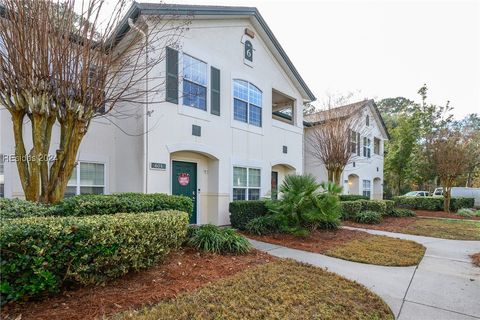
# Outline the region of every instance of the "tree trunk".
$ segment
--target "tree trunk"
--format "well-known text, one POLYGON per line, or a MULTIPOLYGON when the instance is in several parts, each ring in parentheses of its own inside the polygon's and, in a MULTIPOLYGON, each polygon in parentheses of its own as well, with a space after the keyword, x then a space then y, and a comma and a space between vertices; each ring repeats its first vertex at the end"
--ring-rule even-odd
POLYGON ((450 213, 450 209, 451 193, 451 185, 449 184, 444 186, 444 212, 450 213))

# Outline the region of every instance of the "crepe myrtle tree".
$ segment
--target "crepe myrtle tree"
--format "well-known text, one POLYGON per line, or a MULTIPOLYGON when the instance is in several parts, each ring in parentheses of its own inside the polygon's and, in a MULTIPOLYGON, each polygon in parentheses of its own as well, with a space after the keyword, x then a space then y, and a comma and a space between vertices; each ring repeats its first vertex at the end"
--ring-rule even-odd
POLYGON ((444 202, 444 212, 450 212, 451 189, 454 185, 457 178, 466 173, 468 166, 467 162, 469 145, 468 137, 465 137, 462 132, 450 129, 448 127, 439 130, 435 132, 432 138, 427 145, 427 152, 431 157, 437 175, 443 188, 444 202))
POLYGON ((357 159, 358 149, 358 136, 365 136, 359 133, 365 131, 362 127, 362 112, 353 108, 347 107, 332 108, 332 107, 318 113, 319 116, 315 124, 309 129, 310 133, 307 139, 308 149, 313 158, 325 166, 328 176, 328 181, 341 186, 341 176, 345 167, 357 159))
POLYGON ((15 157, 22 186, 27 200, 49 203, 55 203, 62 199, 71 173, 76 164, 77 153, 93 119, 110 116, 117 105, 128 102, 138 107, 148 101, 145 97, 146 92, 157 92, 161 90, 164 77, 149 71, 165 59, 165 51, 158 49, 168 46, 177 47, 179 38, 187 27, 186 19, 180 20, 173 16, 141 16, 135 20, 124 18, 130 2, 125 0, 116 1, 109 5, 103 0, 56 0, 2 0, 0 24, 0 103, 10 114, 14 133, 15 157), (57 147, 52 161, 45 161, 52 145, 57 147), (59 127, 59 139, 52 142, 52 131, 59 127))

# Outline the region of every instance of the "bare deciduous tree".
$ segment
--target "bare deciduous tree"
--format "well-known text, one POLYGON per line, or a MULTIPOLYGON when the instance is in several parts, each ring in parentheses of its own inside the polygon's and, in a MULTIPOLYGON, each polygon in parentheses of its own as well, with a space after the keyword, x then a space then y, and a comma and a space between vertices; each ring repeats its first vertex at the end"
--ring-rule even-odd
POLYGON ((450 212, 451 189, 458 177, 465 173, 467 169, 468 145, 460 132, 447 129, 438 130, 427 146, 427 151, 431 156, 438 177, 443 188, 444 202, 444 212, 450 212))
POLYGON ((356 158, 358 145, 356 142, 358 138, 358 134, 362 131, 361 120, 361 116, 359 110, 355 105, 335 108, 330 107, 326 110, 317 113, 313 119, 314 126, 308 130, 307 141, 311 155, 319 162, 325 166, 328 176, 328 181, 333 182, 338 185, 341 185, 341 176, 344 168, 356 158), (353 142, 355 146, 353 151, 353 142))
POLYGON ((147 91, 158 91, 163 82, 154 80, 149 71, 165 59, 164 47, 176 45, 181 34, 189 22, 178 22, 174 16, 141 16, 134 22, 128 19, 129 31, 118 26, 125 25, 124 15, 129 1, 125 0, 116 1, 113 7, 107 8, 104 0, 2 0, 3 17, 0 21, 0 104, 10 112, 13 126, 17 166, 23 189, 28 200, 55 203, 62 198, 69 178, 76 163, 76 157, 81 141, 87 133, 91 122, 96 117, 104 117, 121 102, 141 104, 146 100, 142 98, 147 91), (58 124, 60 135, 54 161, 46 161, 52 142, 52 132, 58 124), (148 88, 145 84, 148 79, 157 86, 148 88), (31 128, 31 139, 25 136, 31 128))

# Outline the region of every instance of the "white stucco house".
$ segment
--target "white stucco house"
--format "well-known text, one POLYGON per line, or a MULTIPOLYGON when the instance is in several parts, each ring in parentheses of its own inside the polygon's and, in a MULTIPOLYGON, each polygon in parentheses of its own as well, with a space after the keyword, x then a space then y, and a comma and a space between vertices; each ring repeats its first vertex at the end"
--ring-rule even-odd
MULTIPOLYGON (((191 223, 229 224, 228 202, 239 199, 257 199, 269 195, 288 173, 303 173, 303 105, 316 99, 256 8, 236 7, 145 4, 134 3, 126 16, 135 19, 152 15, 175 15, 177 19, 191 19, 187 32, 181 36, 180 50, 172 48, 158 48, 159 54, 166 54, 166 61, 149 72, 159 77, 152 77, 152 82, 167 78, 164 89, 150 93, 148 106, 122 105, 118 107, 135 111, 135 115, 122 120, 99 118, 93 122, 79 150, 78 162, 67 189, 67 194, 133 192, 183 194, 194 199, 195 207, 191 223)), ((13 134, 8 112, 0 109, 0 152, 3 156, 1 177, 3 195, 7 197, 24 197, 15 163, 8 158, 14 154, 13 134)), ((58 142, 58 131, 53 136, 52 155, 58 142)), ((149 87, 158 87, 159 83, 150 83, 149 87)), ((125 18, 125 29, 130 28, 125 18)))
MULTIPOLYGON (((352 124, 356 127, 351 130, 350 138, 348 142, 351 153, 350 163, 345 168, 342 174, 342 185, 344 194, 363 195, 373 199, 383 199, 383 187, 384 143, 389 137, 388 132, 378 109, 373 100, 366 100, 335 108, 330 114, 336 114, 337 116, 356 117, 352 124)), ((311 151, 312 146, 309 142, 314 130, 322 125, 322 120, 325 116, 326 111, 322 111, 305 116, 304 159, 304 168, 305 172, 314 175, 319 182, 328 180, 327 171, 324 165, 318 161, 311 151)))
MULTIPOLYGON (((132 192, 182 194, 193 198, 195 206, 191 223, 225 225, 230 223, 228 205, 232 200, 253 200, 272 196, 287 174, 308 172, 316 175, 319 181, 325 180, 325 175, 321 168, 314 165, 304 149, 304 136, 316 125, 312 115, 304 120, 303 105, 316 99, 256 8, 240 7, 144 4, 134 3, 124 19, 126 33, 133 32, 127 18, 136 20, 153 15, 175 15, 177 20, 188 19, 190 23, 177 49, 166 47, 157 48, 159 54, 166 55, 166 60, 149 72, 155 75, 147 87, 164 89, 149 92, 148 103, 118 105, 116 112, 128 112, 132 115, 126 118, 103 116, 93 121, 78 153, 78 161, 67 188, 66 196, 78 194, 107 194, 121 192, 132 192)), ((374 102, 362 102, 358 112, 363 112, 370 117, 370 133, 367 139, 372 144, 364 161, 350 164, 343 173, 346 193, 365 194, 381 198, 383 178, 383 142, 388 136, 374 102), (377 151, 377 138, 380 144, 377 151)), ((15 162, 13 132, 8 111, 0 109, 0 197, 19 198, 24 197, 15 162)), ((54 154, 59 141, 59 128, 55 126, 50 153, 54 154)), ((358 149, 361 154, 366 146, 358 141, 358 149)))

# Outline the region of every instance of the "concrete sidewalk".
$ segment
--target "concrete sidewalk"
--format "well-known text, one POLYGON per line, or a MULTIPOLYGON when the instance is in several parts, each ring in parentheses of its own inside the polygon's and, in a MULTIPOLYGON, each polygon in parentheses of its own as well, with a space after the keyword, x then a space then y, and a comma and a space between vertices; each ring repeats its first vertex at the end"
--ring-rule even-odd
POLYGON ((427 248, 424 258, 417 267, 386 267, 352 262, 323 255, 284 247, 257 241, 250 240, 254 247, 278 257, 288 258, 325 268, 329 271, 334 272, 364 285, 383 298, 390 307, 396 318, 400 320, 418 319, 423 320, 463 320, 480 319, 480 268, 473 267, 468 256, 473 253, 480 252, 480 241, 466 241, 448 240, 371 230, 359 229, 374 234, 378 234, 415 241, 422 244, 427 248))

